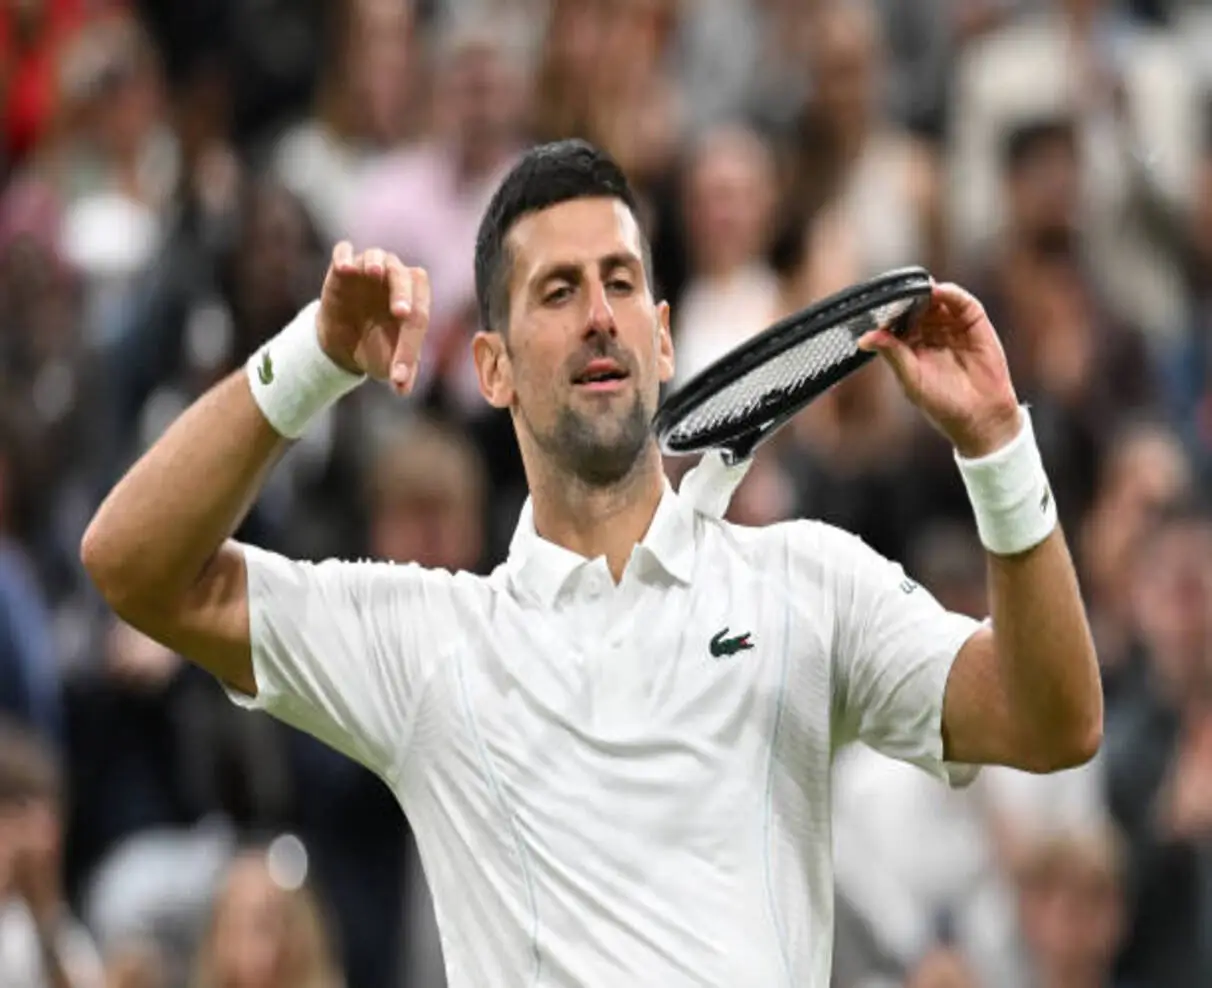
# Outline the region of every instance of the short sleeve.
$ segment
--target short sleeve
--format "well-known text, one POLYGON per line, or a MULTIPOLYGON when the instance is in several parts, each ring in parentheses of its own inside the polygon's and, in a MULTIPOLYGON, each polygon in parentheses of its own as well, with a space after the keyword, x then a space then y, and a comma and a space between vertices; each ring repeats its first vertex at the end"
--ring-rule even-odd
POLYGON ((414 565, 329 560, 319 563, 294 561, 246 544, 252 661, 258 692, 254 698, 227 688, 230 699, 246 709, 261 710, 333 747, 389 780, 403 763, 435 657, 442 650, 437 629, 452 628, 453 576, 414 565))
POLYGON ((835 736, 840 743, 858 739, 885 755, 916 765, 954 786, 968 785, 976 776, 976 768, 946 763, 943 757, 942 714, 944 697, 951 666, 960 648, 982 624, 968 616, 947 611, 928 590, 909 577, 901 565, 885 558, 855 536, 827 527, 824 534, 825 550, 834 569, 832 582, 835 620, 834 656, 835 736))

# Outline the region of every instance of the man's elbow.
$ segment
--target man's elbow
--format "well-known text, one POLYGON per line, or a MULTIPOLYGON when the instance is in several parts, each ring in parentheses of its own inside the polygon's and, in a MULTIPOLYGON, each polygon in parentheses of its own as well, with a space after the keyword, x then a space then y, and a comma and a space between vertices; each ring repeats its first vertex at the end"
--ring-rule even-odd
POLYGON ((1101 719, 1097 726, 1086 730, 1078 735, 1066 745, 1060 747, 1058 751, 1059 756, 1056 765, 1051 771, 1060 771, 1066 769, 1076 768, 1086 764, 1093 760, 1100 751, 1103 739, 1101 719))
POLYGON ((125 550, 94 520, 83 536, 79 549, 80 562, 99 594, 114 613, 131 623, 135 614, 146 602, 150 594, 140 577, 138 563, 131 552, 125 550))
POLYGON ((83 568, 98 591, 108 604, 113 605, 116 599, 123 595, 121 566, 112 549, 107 543, 105 533, 99 529, 95 520, 88 527, 83 536, 79 549, 79 558, 83 568))
POLYGON ((1049 774, 1079 767, 1092 761, 1101 749, 1103 738, 1103 723, 1101 714, 1065 734, 1051 736, 1046 743, 1037 747, 1038 756, 1032 769, 1039 774, 1049 774))

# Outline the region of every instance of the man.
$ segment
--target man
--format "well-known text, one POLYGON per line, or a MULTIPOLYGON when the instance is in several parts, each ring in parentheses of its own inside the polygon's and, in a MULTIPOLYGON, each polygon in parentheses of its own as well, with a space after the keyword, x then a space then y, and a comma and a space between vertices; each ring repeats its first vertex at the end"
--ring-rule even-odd
POLYGON ((73 916, 67 904, 61 876, 62 829, 61 810, 61 780, 52 755, 39 738, 15 722, 0 719, 0 984, 8 988, 101 988, 104 979, 101 959, 90 935, 73 916))
POLYGON ((688 477, 678 495, 666 483, 650 426, 660 384, 674 373, 669 308, 651 297, 649 256, 626 181, 614 162, 580 141, 532 149, 502 183, 485 216, 476 248, 477 290, 484 328, 472 345, 484 397, 511 413, 531 490, 506 563, 486 578, 407 565, 298 563, 228 540, 278 454, 320 409, 370 376, 406 392, 414 379, 430 301, 427 275, 378 250, 338 245, 320 298, 250 360, 248 371, 221 384, 186 411, 105 500, 81 545, 87 569, 118 614, 212 671, 243 705, 266 710, 372 767, 394 791, 412 825, 431 886, 451 985, 828 985, 832 918, 829 773, 835 747, 855 737, 946 777, 951 763, 1003 763, 1045 772, 1088 760, 1099 746, 1102 716, 1097 666, 1069 556, 995 335, 974 298, 943 285, 913 344, 873 332, 862 343, 885 354, 915 403, 953 439, 972 487, 981 537, 1011 554, 990 559, 992 624, 946 613, 929 594, 851 536, 809 520, 749 530, 718 521, 719 492, 688 477), (686 487, 714 504, 700 512, 686 487))

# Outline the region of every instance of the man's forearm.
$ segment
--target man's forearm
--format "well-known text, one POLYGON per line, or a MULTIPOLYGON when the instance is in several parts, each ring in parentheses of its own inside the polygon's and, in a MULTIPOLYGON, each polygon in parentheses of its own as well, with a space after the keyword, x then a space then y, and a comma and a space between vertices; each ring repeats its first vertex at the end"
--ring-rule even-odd
POLYGON ((225 540, 234 532, 254 501, 270 468, 287 444, 268 423, 253 398, 243 369, 229 376, 190 407, 140 459, 105 499, 88 529, 81 551, 87 570, 107 600, 119 612, 177 600, 188 592, 225 540))
POLYGON ((989 581, 995 645, 1003 683, 1014 716, 1028 740, 1029 746, 1044 762, 1075 763, 1091 758, 1101 741, 1103 700, 1097 659, 1074 568, 1062 531, 1059 527, 1042 543, 1025 553, 1010 557, 989 555, 989 581))

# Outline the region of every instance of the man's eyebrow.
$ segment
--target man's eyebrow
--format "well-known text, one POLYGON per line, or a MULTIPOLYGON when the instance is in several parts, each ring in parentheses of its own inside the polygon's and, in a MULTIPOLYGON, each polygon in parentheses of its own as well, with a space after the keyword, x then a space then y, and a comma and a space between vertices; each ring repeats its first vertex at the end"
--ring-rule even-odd
POLYGON ((574 263, 568 262, 555 262, 540 269, 533 278, 533 285, 541 285, 549 281, 557 279, 572 282, 578 281, 581 276, 580 267, 574 263))
POLYGON ((636 269, 642 265, 641 259, 628 251, 617 251, 600 258, 599 265, 602 270, 611 270, 620 267, 636 269))
MULTIPOLYGON (((572 262, 555 262, 540 269, 534 276, 532 285, 539 286, 556 279, 575 283, 580 281, 582 276, 581 266, 572 262)), ((615 251, 598 259, 597 265, 601 271, 610 271, 618 268, 639 269, 642 265, 642 261, 632 253, 625 251, 615 251)))

